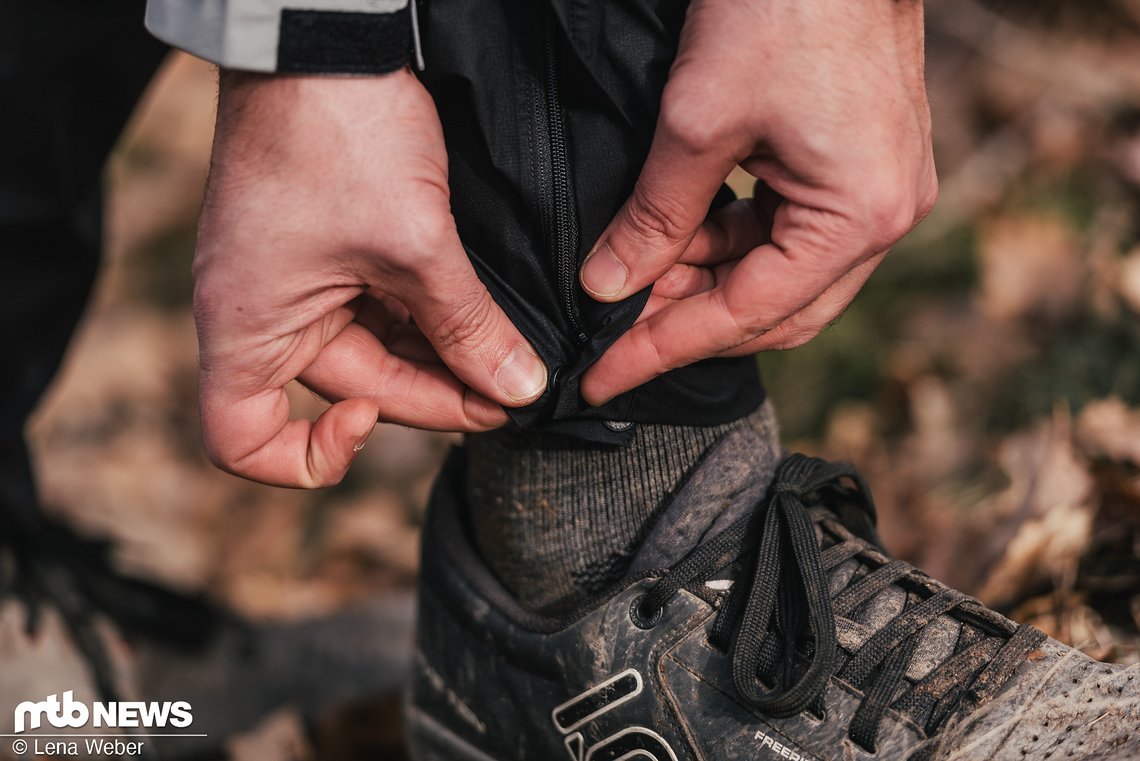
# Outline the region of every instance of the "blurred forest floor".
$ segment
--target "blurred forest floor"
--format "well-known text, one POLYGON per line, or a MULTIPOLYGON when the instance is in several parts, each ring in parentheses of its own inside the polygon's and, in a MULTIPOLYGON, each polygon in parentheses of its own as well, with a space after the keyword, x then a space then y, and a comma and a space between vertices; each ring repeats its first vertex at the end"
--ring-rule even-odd
MULTIPOLYGON (((1001 14, 973 0, 929 0, 928 73, 942 194, 935 213, 893 253, 842 320, 805 348, 759 358, 789 446, 855 462, 868 474, 879 504, 881 530, 891 550, 945 581, 1102 659, 1136 663, 1140 611, 1140 87, 1140 5, 1130 0, 1098 3, 1003 3, 1001 14)), ((45 501, 85 531, 116 539, 116 561, 125 571, 201 592, 254 620, 319 616, 414 584, 418 527, 433 472, 455 437, 380 426, 342 486, 314 493, 257 486, 215 471, 202 455, 195 406, 196 345, 189 308, 194 225, 208 158, 216 78, 208 66, 175 54, 154 83, 111 163, 107 267, 62 375, 30 429, 45 501)), ((311 733, 292 757, 353 758, 352 750, 323 748, 311 733)), ((320 411, 321 403, 298 387, 293 399, 310 414, 320 411)), ((262 748, 250 758, 274 761, 262 748)))

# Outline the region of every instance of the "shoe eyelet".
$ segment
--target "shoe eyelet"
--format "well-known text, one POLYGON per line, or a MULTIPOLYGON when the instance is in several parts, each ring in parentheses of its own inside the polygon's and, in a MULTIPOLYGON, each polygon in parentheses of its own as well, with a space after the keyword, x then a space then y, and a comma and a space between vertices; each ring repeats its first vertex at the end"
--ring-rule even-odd
POLYGON ((655 627, 662 617, 663 609, 659 608, 650 615, 646 615, 645 611, 641 609, 646 595, 641 595, 632 602, 630 609, 630 618, 632 623, 640 629, 647 630, 655 627))

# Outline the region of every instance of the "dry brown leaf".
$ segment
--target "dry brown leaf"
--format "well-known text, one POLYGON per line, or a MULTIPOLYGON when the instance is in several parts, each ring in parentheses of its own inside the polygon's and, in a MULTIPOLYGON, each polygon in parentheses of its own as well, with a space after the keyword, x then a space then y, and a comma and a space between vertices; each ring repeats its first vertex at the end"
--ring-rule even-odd
POLYGON ((1130 410, 1121 399, 1113 397, 1088 404, 1078 418, 1076 428, 1077 441, 1082 450, 1091 456, 1108 458, 1140 466, 1140 410, 1130 410))
POLYGON ((980 229, 979 252, 981 271, 980 309, 992 318, 1005 320, 1040 316, 1054 321, 1071 313, 1078 301, 1084 269, 1073 233, 1062 220, 1050 216, 1024 214, 991 221, 980 229))
POLYGON ((996 550, 997 561, 990 566, 977 596, 991 604, 1019 599, 1034 586, 1043 582, 1071 582, 1079 559, 1088 545, 1094 516, 1093 481, 1084 462, 1078 458, 1072 446, 1069 416, 1060 410, 1051 421, 1009 438, 1002 443, 998 459, 1011 481, 1009 487, 990 502, 989 508, 1006 517, 991 535, 990 552, 996 550))

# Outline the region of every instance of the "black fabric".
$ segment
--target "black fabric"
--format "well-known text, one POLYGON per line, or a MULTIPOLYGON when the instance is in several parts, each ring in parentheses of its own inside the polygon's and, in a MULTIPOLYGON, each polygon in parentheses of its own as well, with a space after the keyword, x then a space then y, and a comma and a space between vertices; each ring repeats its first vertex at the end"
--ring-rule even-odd
POLYGON ((410 11, 406 7, 391 13, 371 13, 283 9, 281 14, 278 47, 277 71, 285 73, 333 73, 384 74, 402 67, 410 61, 412 45, 410 11))
MULTIPOLYGON (((589 408, 579 396, 579 380, 587 368, 635 321, 648 299, 648 290, 615 305, 597 303, 580 289, 576 276, 578 266, 631 191, 651 141, 661 94, 677 46, 686 0, 640 0, 622 3, 576 0, 430 0, 422 5, 422 37, 428 69, 421 75, 439 109, 449 153, 453 208, 460 233, 480 277, 552 370, 550 388, 536 403, 510 414, 524 428, 558 432, 598 442, 626 443, 633 430, 614 430, 601 421, 649 422, 683 425, 714 425, 737 419, 758 407, 764 396, 752 358, 710 360, 671 372, 598 408, 589 408), (546 197, 552 191, 549 119, 561 117, 571 184, 575 246, 572 262, 558 261, 558 247, 565 236, 546 197), (551 73, 557 81, 559 108, 553 115, 548 107, 551 73), (580 312, 581 329, 573 323, 573 311, 580 312)), ((726 188, 716 202, 721 205, 732 198, 726 188)))

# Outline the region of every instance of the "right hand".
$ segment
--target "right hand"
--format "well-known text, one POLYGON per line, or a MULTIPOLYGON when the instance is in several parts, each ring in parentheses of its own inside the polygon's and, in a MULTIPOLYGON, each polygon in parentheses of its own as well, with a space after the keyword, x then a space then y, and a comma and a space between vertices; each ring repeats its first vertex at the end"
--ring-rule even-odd
POLYGON ((924 73, 924 29, 922 0, 692 0, 666 87, 651 148, 633 192, 583 264, 580 277, 584 289, 601 302, 616 302, 654 283, 653 297, 637 322, 582 376, 581 391, 587 403, 598 405, 665 372, 710 357, 732 357, 802 345, 832 323, 850 303, 888 251, 930 211, 938 194, 924 73), (711 202, 731 170, 738 165, 759 179, 758 203, 744 199, 707 218, 711 202))
POLYGON ((479 281, 459 241, 449 204, 446 153, 437 114, 429 95, 410 73, 402 71, 379 77, 348 78, 283 76, 222 72, 210 177, 200 222, 196 256, 194 309, 200 344, 200 404, 206 449, 212 461, 226 471, 269 484, 312 488, 338 482, 378 419, 426 429, 466 431, 489 430, 508 421, 502 406, 520 406, 535 400, 546 387, 546 368, 479 281), (291 420, 285 385, 296 379, 334 403, 315 421, 291 420))

